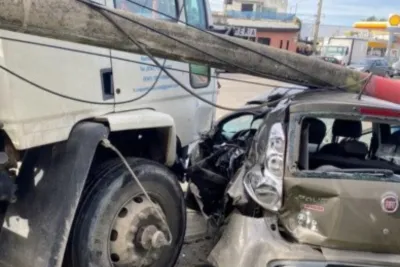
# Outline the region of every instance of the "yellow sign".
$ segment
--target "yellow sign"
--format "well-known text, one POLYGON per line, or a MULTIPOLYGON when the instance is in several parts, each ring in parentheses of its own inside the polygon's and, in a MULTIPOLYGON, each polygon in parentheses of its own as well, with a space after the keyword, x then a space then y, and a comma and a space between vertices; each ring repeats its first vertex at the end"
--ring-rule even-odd
POLYGON ((353 28, 364 29, 365 29, 383 30, 387 28, 387 22, 384 22, 364 21, 362 22, 357 22, 353 24, 353 28))
POLYGON ((400 15, 398 14, 393 14, 389 15, 388 21, 363 21, 354 23, 353 26, 355 28, 361 29, 380 30, 384 30, 388 28, 386 27, 393 27, 400 26, 400 15))
POLYGON ((389 20, 388 21, 390 26, 399 26, 400 22, 400 15, 396 14, 392 14, 389 16, 389 20))

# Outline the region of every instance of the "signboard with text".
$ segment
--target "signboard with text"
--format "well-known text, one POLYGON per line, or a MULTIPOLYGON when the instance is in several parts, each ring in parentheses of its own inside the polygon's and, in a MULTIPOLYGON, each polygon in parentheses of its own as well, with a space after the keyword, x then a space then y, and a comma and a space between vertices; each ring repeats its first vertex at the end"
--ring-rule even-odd
POLYGON ((256 37, 257 31, 257 29, 256 28, 242 27, 235 27, 235 30, 234 35, 238 37, 256 37))

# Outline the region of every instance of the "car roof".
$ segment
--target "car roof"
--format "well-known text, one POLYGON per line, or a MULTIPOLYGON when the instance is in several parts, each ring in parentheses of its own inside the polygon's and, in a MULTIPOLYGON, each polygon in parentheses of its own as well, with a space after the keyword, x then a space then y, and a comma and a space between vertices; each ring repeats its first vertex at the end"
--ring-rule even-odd
POLYGON ((288 96, 297 94, 309 89, 306 88, 308 87, 292 85, 294 86, 292 87, 277 87, 270 91, 268 91, 246 102, 247 105, 254 104, 258 104, 267 102, 269 99, 275 95, 283 95, 288 96))
POLYGON ((400 105, 373 97, 365 95, 362 95, 360 99, 358 99, 358 94, 338 91, 328 90, 323 92, 319 91, 307 90, 307 93, 298 94, 293 97, 291 105, 296 104, 306 104, 310 106, 310 107, 315 104, 322 105, 344 105, 359 106, 372 107, 386 109, 396 110, 400 112, 400 105))
POLYGON ((365 59, 376 60, 385 60, 385 58, 383 57, 368 57, 365 59))

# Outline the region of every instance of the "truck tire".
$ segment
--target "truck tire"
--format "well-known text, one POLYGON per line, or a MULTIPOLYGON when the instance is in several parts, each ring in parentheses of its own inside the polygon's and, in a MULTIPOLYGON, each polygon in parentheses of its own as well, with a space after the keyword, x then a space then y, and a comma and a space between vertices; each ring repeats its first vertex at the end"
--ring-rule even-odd
POLYGON ((183 193, 175 175, 163 165, 144 159, 131 158, 127 160, 132 169, 137 176, 148 193, 152 201, 165 217, 172 235, 172 244, 164 246, 154 245, 154 238, 157 232, 157 237, 162 236, 168 239, 168 230, 159 218, 160 213, 154 212, 154 206, 146 199, 138 185, 120 160, 114 160, 101 164, 90 177, 92 183, 85 192, 76 216, 71 233, 64 266, 73 267, 118 267, 133 266, 172 267, 176 262, 182 247, 184 240, 186 225, 186 212, 183 193))

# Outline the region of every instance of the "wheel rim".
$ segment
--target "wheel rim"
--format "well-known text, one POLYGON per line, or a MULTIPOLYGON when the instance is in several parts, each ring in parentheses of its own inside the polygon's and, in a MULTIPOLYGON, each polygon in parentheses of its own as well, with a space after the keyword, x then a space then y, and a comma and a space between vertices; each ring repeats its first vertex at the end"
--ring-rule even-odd
POLYGON ((163 221, 166 221, 165 216, 161 208, 158 204, 153 204, 143 196, 137 196, 127 203, 122 207, 114 220, 111 230, 109 241, 110 241, 110 260, 115 267, 138 266, 148 266, 152 264, 160 258, 163 248, 168 245, 169 236, 167 227, 163 221), (164 220, 160 219, 158 214, 163 214, 164 220), (155 210, 158 209, 159 213, 155 210))

